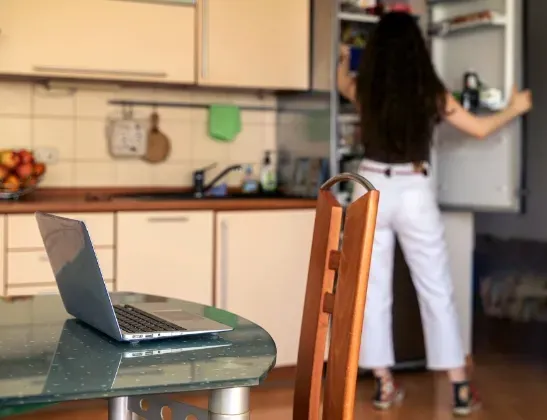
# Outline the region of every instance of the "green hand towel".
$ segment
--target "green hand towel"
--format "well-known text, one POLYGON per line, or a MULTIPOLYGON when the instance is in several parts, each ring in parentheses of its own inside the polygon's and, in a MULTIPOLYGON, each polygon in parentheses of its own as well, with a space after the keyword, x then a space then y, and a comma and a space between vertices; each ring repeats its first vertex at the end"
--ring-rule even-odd
POLYGON ((212 104, 209 109, 209 136, 214 139, 225 142, 233 141, 241 131, 241 116, 240 107, 233 105, 226 105, 212 104))

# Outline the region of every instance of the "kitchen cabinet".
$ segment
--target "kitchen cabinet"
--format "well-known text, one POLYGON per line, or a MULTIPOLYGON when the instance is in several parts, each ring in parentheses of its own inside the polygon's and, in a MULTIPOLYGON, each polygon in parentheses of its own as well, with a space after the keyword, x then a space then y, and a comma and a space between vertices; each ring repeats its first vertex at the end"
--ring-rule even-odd
POLYGON ((309 89, 310 63, 310 0, 200 0, 198 6, 198 85, 276 89, 305 90, 309 89))
POLYGON ((101 79, 160 82, 195 83, 195 9, 194 0, 77 0, 1 0, 0 5, 0 73, 93 79, 101 79))
MULTIPOLYGON (((3 289, 4 295, 13 296, 58 293, 56 282, 40 235, 35 217, 31 214, 17 214, 5 216, 6 221, 3 225, 7 234, 2 235, 5 239, 5 255, 3 259, 4 263, 5 283, 3 289)), ((93 242, 103 277, 109 290, 114 290, 114 213, 59 213, 60 216, 81 220, 85 222, 93 242)))
MULTIPOLYGON (((7 237, 7 241, 6 245, 8 250, 44 250, 43 242, 38 227, 35 216, 32 214, 7 215, 7 230, 10 234, 7 237)), ((60 216, 84 221, 93 242, 95 248, 110 247, 114 247, 114 213, 104 212, 106 213, 56 213, 60 216)))
POLYGON ((315 210, 304 210, 245 211, 223 212, 217 213, 216 230, 216 306, 235 313, 251 320, 267 330, 272 336, 277 346, 277 366, 288 366, 296 364, 298 351, 301 322, 304 301, 315 214, 315 210))
POLYGON ((117 217, 117 265, 116 270, 117 290, 144 293, 192 301, 212 306, 214 211, 156 211, 154 212, 118 212, 117 217))

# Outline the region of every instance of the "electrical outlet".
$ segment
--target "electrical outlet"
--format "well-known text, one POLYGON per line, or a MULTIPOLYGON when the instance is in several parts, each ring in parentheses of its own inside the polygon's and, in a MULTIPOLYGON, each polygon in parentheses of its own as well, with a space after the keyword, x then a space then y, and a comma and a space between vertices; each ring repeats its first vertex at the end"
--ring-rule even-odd
POLYGON ((59 158, 59 152, 57 148, 51 147, 40 147, 33 150, 36 161, 48 164, 54 164, 58 162, 59 158))

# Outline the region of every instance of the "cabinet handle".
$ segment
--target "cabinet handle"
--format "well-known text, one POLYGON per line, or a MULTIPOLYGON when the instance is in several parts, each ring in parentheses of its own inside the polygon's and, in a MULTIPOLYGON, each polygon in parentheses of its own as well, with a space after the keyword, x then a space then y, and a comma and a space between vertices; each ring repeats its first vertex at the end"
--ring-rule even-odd
POLYGON ((202 78, 206 78, 208 73, 208 31, 209 4, 209 0, 202 0, 202 5, 201 42, 202 55, 201 62, 201 74, 202 78))
POLYGON ((228 257, 227 253, 228 249, 228 226, 226 221, 221 221, 220 226, 220 243, 219 256, 220 274, 219 272, 220 300, 219 305, 221 309, 227 310, 228 302, 228 272, 227 274, 228 266, 228 257))
POLYGON ((98 69, 76 68, 65 67, 47 66, 38 65, 33 67, 34 71, 39 72, 44 72, 64 74, 69 74, 74 73, 84 75, 122 76, 148 78, 167 78, 167 73, 163 72, 141 71, 120 70, 110 69, 98 69))
POLYGON ((148 218, 148 222, 152 223, 173 222, 179 222, 183 223, 188 222, 188 217, 180 216, 182 217, 150 217, 148 218))
POLYGON ((196 0, 111 0, 114 1, 122 1, 140 3, 144 3, 161 4, 177 6, 185 6, 194 5, 196 4, 196 0))

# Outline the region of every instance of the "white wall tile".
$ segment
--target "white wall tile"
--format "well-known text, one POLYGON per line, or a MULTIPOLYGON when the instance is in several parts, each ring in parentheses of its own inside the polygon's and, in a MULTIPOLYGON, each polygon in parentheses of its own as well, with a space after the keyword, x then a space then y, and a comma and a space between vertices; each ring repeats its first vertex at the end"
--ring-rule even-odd
POLYGON ((106 122, 102 119, 78 119, 76 122, 75 160, 100 160, 107 161, 112 160, 108 150, 108 143, 106 137, 106 122))
POLYGON ((44 116, 75 117, 75 92, 70 89, 54 89, 48 90, 43 86, 36 84, 33 87, 33 116, 44 116))
POLYGON ((16 117, 6 117, 0 116, 0 148, 31 148, 31 122, 30 118, 16 117))
POLYGON ((32 120, 32 130, 33 134, 32 143, 32 148, 47 147, 58 149, 60 160, 73 160, 75 156, 75 123, 74 119, 46 118, 37 117, 32 120))
POLYGON ((265 129, 264 125, 248 124, 243 126, 241 132, 232 143, 229 144, 229 160, 233 162, 244 163, 256 163, 260 161, 264 151, 265 129))
POLYGON ((80 187, 107 186, 116 185, 116 165, 109 162, 78 162, 76 165, 75 176, 75 180, 74 184, 80 187))
POLYGON ((76 186, 75 173, 76 168, 74 162, 59 162, 55 164, 48 165, 46 172, 40 185, 42 187, 72 187, 76 186))
POLYGON ((121 186, 147 186, 151 184, 152 180, 152 173, 151 166, 149 163, 138 160, 128 160, 126 161, 117 161, 115 165, 116 169, 116 185, 121 186))
POLYGON ((190 186, 192 182, 191 176, 192 170, 191 165, 187 163, 176 163, 174 164, 168 163, 151 165, 151 185, 158 186, 171 186, 173 187, 190 186))
POLYGON ((0 115, 9 115, 30 116, 31 112, 32 98, 32 86, 27 83, 16 83, 0 82, 0 115))

